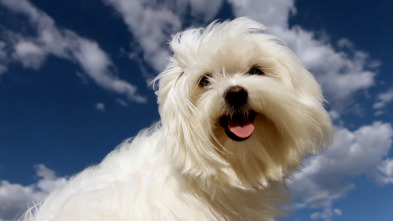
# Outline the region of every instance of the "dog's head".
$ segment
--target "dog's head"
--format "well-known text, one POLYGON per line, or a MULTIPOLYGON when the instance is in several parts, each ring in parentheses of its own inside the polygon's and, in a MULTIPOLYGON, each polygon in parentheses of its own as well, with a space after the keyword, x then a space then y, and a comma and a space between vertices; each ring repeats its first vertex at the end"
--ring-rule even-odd
POLYGON ((323 97, 319 86, 313 77, 301 64, 296 57, 278 38, 265 33, 265 26, 244 17, 229 22, 213 23, 205 29, 192 29, 176 35, 171 42, 171 47, 174 53, 165 71, 158 76, 159 84, 158 97, 159 109, 165 134, 165 148, 172 154, 174 163, 186 174, 195 176, 225 180, 234 185, 253 188, 264 186, 271 180, 281 180, 287 172, 297 167, 306 154, 314 151, 330 142, 332 129, 329 117, 323 106, 323 97))

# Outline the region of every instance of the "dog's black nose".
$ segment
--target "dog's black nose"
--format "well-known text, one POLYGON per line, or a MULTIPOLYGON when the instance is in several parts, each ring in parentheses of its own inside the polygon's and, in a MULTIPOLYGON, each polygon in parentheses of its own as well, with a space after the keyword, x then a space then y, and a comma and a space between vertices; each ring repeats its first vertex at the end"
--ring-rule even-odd
POLYGON ((225 99, 227 103, 235 107, 239 107, 247 102, 248 97, 248 93, 243 87, 239 86, 231 86, 225 91, 224 96, 225 99))

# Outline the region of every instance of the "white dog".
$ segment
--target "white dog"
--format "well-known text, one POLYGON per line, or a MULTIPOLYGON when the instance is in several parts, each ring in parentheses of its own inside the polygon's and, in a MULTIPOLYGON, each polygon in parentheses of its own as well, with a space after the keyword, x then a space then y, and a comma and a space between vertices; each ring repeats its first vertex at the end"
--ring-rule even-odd
POLYGON ((299 166, 303 157, 308 153, 316 152, 318 148, 329 144, 332 136, 331 120, 324 108, 321 90, 314 78, 301 64, 292 52, 277 38, 266 33, 263 25, 246 18, 239 18, 232 21, 212 24, 205 29, 192 29, 176 35, 170 44, 174 53, 167 67, 157 78, 160 87, 157 92, 161 122, 142 132, 132 139, 126 141, 110 154, 98 165, 87 169, 74 177, 63 187, 53 192, 40 206, 27 212, 22 220, 37 221, 125 221, 176 220, 186 221, 229 220, 272 220, 282 214, 281 207, 288 195, 285 186, 285 178, 299 166))

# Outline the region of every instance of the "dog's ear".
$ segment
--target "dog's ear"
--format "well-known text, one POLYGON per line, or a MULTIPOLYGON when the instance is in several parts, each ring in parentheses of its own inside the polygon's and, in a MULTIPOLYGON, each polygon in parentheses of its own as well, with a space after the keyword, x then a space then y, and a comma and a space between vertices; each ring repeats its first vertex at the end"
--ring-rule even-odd
POLYGON ((177 65, 176 61, 172 58, 171 58, 165 70, 158 75, 151 83, 153 85, 153 89, 155 89, 155 93, 157 96, 157 101, 159 105, 160 110, 163 105, 165 100, 170 92, 176 84, 176 83, 184 73, 182 68, 177 65), (156 85, 158 85, 158 88, 156 88, 156 85))
MULTIPOLYGON (((297 60, 299 67, 294 74, 294 87, 297 87, 296 91, 298 91, 299 95, 299 101, 303 103, 307 108, 309 117, 313 119, 314 125, 313 129, 309 133, 313 133, 316 140, 316 144, 320 147, 326 147, 332 144, 333 138, 333 128, 331 120, 328 113, 325 108, 324 105, 326 101, 323 96, 322 89, 311 73, 302 65, 297 60)), ((296 67, 296 65, 293 66, 296 67)))
POLYGON ((158 76, 159 87, 157 92, 162 128, 166 136, 162 136, 162 142, 171 147, 169 150, 167 146, 161 148, 170 151, 174 165, 181 169, 183 173, 193 176, 206 176, 216 173, 217 169, 227 164, 217 153, 214 146, 211 142, 209 127, 200 116, 198 111, 190 99, 189 95, 196 86, 196 80, 192 76, 185 74, 173 59, 167 69, 158 76))

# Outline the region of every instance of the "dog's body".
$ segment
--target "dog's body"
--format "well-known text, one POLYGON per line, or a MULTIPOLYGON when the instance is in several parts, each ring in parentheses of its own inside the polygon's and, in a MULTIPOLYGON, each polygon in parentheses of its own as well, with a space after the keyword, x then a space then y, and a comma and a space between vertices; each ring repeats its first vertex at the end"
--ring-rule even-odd
POLYGON ((159 82, 158 99, 161 122, 142 132, 133 139, 125 142, 102 161, 98 166, 87 169, 70 180, 66 186, 53 192, 36 211, 32 210, 25 215, 24 220, 35 221, 65 221, 180 220, 272 220, 281 213, 280 204, 286 201, 285 177, 298 166, 305 154, 316 151, 319 146, 326 146, 331 139, 331 122, 323 106, 323 98, 319 87, 313 77, 298 61, 291 51, 273 36, 264 33, 264 26, 248 19, 240 18, 230 22, 214 23, 205 29, 188 30, 174 37, 171 43, 174 54, 165 70, 156 78, 159 82))

